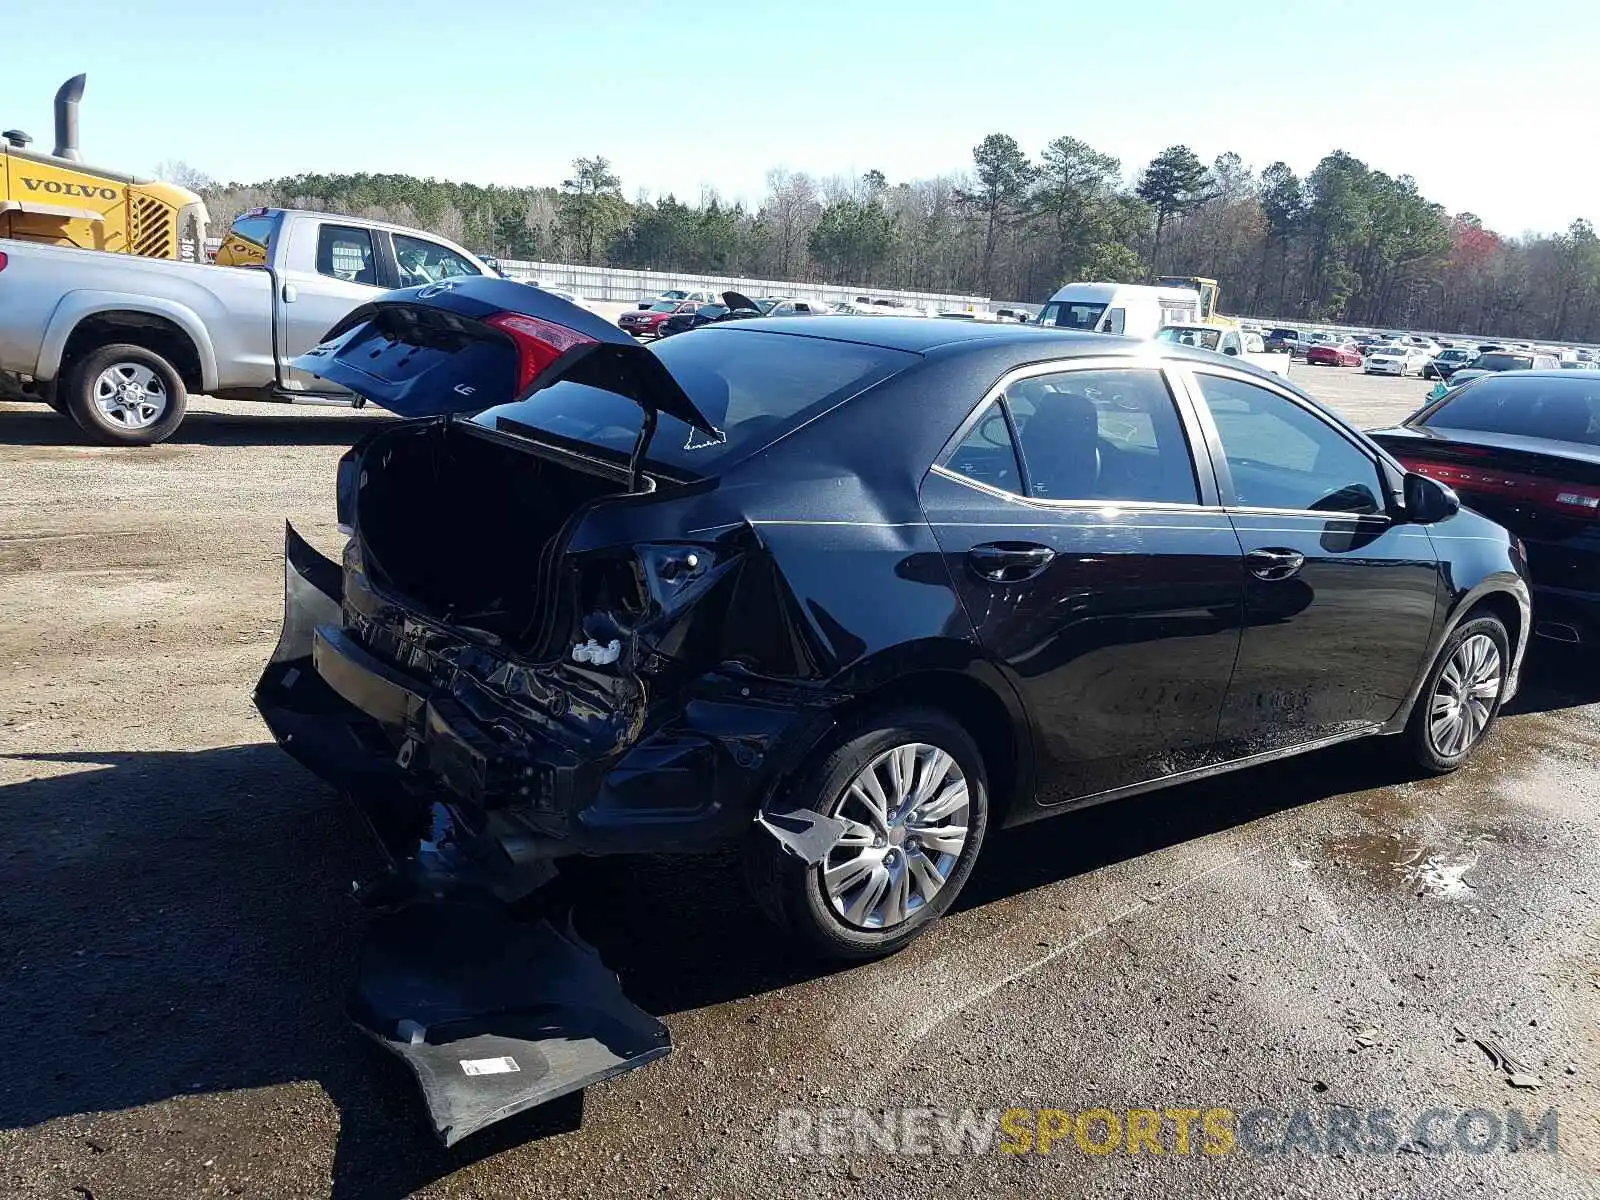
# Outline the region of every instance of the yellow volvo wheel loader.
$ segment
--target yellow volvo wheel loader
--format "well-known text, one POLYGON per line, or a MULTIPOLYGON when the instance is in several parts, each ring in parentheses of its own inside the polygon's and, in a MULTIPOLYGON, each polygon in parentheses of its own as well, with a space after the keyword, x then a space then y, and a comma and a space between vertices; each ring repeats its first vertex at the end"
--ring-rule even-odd
POLYGON ((17 128, 0 132, 0 237, 175 260, 185 258, 203 261, 208 216, 202 197, 183 187, 83 163, 78 148, 78 109, 86 78, 81 73, 64 83, 55 96, 55 146, 49 155, 29 148, 33 140, 17 128))

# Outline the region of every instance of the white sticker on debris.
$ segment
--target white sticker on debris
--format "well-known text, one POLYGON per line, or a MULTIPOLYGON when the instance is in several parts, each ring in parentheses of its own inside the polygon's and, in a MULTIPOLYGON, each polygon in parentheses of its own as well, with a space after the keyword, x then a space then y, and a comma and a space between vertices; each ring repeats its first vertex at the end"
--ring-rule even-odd
POLYGON ((519 1072, 520 1068, 514 1058, 509 1056, 471 1060, 459 1060, 464 1074, 470 1076, 497 1074, 519 1072))

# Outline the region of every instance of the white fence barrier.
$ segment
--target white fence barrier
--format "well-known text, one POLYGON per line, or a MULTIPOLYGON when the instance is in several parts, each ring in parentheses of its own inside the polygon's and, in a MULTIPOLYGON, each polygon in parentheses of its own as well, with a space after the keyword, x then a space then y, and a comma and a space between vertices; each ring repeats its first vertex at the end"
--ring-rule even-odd
POLYGON ((669 290, 721 292, 734 289, 752 298, 773 296, 829 302, 851 301, 863 296, 911 305, 931 312, 946 311, 979 312, 990 308, 989 299, 981 296, 895 290, 867 287, 736 277, 724 277, 505 259, 498 259, 499 268, 511 277, 573 292, 587 299, 616 302, 636 302, 669 290))

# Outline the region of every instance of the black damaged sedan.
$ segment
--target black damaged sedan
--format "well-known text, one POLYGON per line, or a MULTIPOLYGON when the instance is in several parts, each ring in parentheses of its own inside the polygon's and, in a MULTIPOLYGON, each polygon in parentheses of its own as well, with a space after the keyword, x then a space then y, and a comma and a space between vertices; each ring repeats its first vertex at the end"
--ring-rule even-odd
POLYGON ((406 877, 515 898, 565 855, 744 847, 756 899, 778 922, 825 953, 860 958, 897 950, 951 906, 991 830, 1359 737, 1388 734, 1428 770, 1449 771, 1470 755, 1516 687, 1530 621, 1520 544, 1280 379, 1202 350, 1028 327, 901 319, 745 320, 643 348, 595 316, 516 284, 484 278, 394 293, 356 312, 299 364, 405 416, 354 447, 340 465, 336 504, 349 544, 334 564, 289 531, 285 632, 256 700, 284 748, 360 804, 406 877))

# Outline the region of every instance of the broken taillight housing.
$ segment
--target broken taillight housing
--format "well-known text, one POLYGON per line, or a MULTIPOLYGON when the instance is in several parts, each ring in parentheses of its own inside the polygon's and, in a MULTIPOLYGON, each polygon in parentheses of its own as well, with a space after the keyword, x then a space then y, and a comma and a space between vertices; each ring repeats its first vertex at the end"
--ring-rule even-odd
POLYGON ((521 313, 503 312, 485 319, 485 323, 509 337, 518 353, 518 376, 515 394, 520 397, 540 373, 563 354, 577 346, 598 344, 597 339, 552 322, 521 313))

